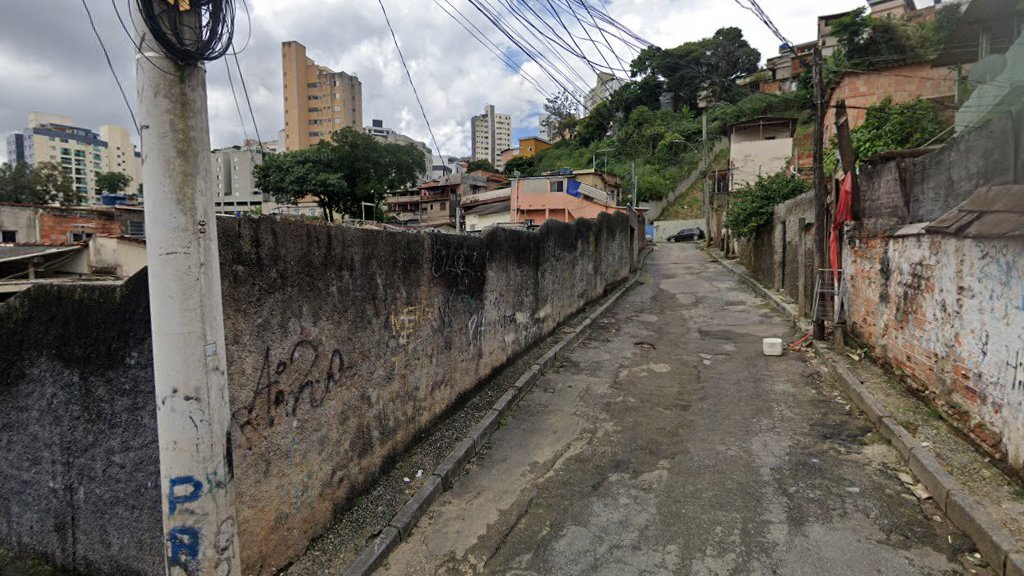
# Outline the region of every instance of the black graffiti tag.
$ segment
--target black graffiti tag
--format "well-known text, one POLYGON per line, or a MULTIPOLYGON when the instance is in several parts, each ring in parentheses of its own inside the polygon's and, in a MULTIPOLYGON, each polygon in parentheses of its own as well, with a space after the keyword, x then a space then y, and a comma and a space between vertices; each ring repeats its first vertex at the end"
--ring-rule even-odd
POLYGON ((263 363, 249 402, 233 412, 233 421, 250 443, 264 431, 280 423, 282 419, 297 417, 306 406, 311 410, 319 408, 331 393, 340 385, 344 370, 344 356, 339 349, 332 350, 329 356, 323 355, 315 344, 307 340, 300 340, 293 345, 285 358, 273 362, 269 345, 265 350, 263 363))

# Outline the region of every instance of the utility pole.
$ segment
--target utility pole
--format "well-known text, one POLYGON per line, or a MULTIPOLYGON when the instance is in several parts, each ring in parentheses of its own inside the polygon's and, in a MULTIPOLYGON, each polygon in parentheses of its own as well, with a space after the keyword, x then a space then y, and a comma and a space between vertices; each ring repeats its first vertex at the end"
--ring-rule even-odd
POLYGON ((705 223, 706 237, 705 244, 711 243, 711 195, 708 184, 708 162, 707 139, 707 114, 706 109, 702 112, 702 160, 704 175, 703 208, 705 223))
MULTIPOLYGON (((230 419, 216 219, 210 185, 209 132, 205 67, 201 64, 181 64, 170 58, 153 38, 153 31, 140 11, 141 2, 153 3, 155 13, 169 14, 166 0, 143 0, 131 3, 139 53, 136 58, 138 104, 142 143, 149 290, 160 463, 166 575, 199 574, 241 574, 235 508, 230 419)), ((172 8, 170 15, 181 29, 202 30, 199 3, 193 1, 191 9, 172 8)))
MULTIPOLYGON (((814 96, 816 112, 815 135, 813 150, 814 184, 814 203, 815 207, 814 230, 815 234, 814 247, 814 255, 815 285, 817 290, 817 279, 822 275, 821 270, 825 269, 826 215, 826 197, 824 167, 824 151, 823 147, 825 108, 823 100, 822 56, 820 47, 816 46, 813 53, 813 66, 814 96)), ((815 311, 813 322, 813 338, 821 341, 825 336, 824 319, 815 311)), ((819 300, 821 295, 815 295, 819 300)))
POLYGON ((635 159, 632 162, 632 177, 633 185, 632 206, 635 212, 637 204, 637 185, 636 174, 635 159))

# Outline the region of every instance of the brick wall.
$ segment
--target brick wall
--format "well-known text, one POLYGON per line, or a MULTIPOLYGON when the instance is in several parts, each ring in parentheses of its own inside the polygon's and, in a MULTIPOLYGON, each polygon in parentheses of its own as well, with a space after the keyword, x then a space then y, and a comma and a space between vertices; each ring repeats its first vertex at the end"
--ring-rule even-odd
POLYGON ((85 232, 100 235, 121 235, 121 226, 112 211, 61 209, 43 209, 40 214, 40 242, 44 244, 67 244, 71 242, 69 234, 85 232))
MULTIPOLYGON (((956 88, 956 72, 948 67, 933 68, 927 63, 921 63, 887 69, 864 72, 850 72, 843 77, 834 91, 831 100, 832 105, 842 99, 846 101, 851 128, 855 128, 864 122, 867 107, 878 103, 888 97, 895 103, 906 102, 917 98, 946 99, 952 101, 956 88)), ((825 125, 827 139, 835 134, 835 108, 828 108, 826 112, 825 125)))
POLYGON ((946 235, 922 234, 902 237, 873 236, 860 239, 845 249, 844 261, 849 289, 847 304, 851 332, 871 347, 876 356, 894 365, 935 396, 933 400, 979 441, 1006 454, 1009 462, 1018 468, 1024 466, 1024 240, 969 239, 946 235))

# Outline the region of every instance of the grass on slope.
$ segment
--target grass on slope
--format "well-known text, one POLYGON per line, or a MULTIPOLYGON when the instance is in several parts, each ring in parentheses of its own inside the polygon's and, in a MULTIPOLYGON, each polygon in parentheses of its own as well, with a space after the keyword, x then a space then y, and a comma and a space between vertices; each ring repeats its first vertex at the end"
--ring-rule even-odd
MULTIPOLYGON (((692 185, 671 204, 664 209, 658 220, 680 220, 697 219, 702 217, 703 190, 704 184, 703 178, 698 178, 692 185)), ((712 170, 723 170, 728 167, 729 157, 729 149, 725 148, 716 155, 712 162, 712 170)))

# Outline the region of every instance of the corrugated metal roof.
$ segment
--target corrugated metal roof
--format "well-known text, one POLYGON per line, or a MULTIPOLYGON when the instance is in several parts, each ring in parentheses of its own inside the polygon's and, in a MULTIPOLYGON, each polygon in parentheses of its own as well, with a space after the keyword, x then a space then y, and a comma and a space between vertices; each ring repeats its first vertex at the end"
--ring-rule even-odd
POLYGON ((967 237, 978 237, 991 238, 1024 236, 1024 185, 1002 185, 979 189, 966 200, 951 211, 924 227, 927 232, 952 234, 967 237))

